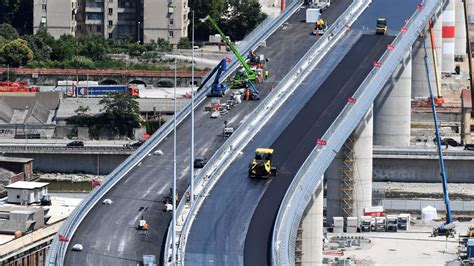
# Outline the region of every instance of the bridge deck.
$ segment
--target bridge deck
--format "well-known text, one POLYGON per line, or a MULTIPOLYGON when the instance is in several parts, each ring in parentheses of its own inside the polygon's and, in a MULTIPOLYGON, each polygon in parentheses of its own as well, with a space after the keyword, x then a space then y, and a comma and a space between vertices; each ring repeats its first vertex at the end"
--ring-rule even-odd
MULTIPOLYGON (((144 254, 155 254, 161 260, 164 239, 171 219, 171 214, 163 212, 164 206, 163 201, 169 190, 172 182, 173 139, 171 135, 156 148, 163 151, 164 155, 160 156, 151 155, 144 160, 140 166, 133 169, 113 188, 103 198, 111 198, 114 202, 111 206, 97 204, 85 218, 71 240, 71 244, 81 243, 85 248, 82 252, 71 252, 70 245, 65 260, 65 265, 135 265, 141 261, 144 254), (141 216, 138 208, 148 206, 148 211, 143 215, 150 225, 149 233, 145 236, 135 229, 141 216)), ((262 99, 267 95, 270 87, 279 82, 283 77, 301 58, 313 43, 315 36, 310 35, 313 25, 299 22, 304 18, 304 9, 290 18, 289 25, 276 31, 267 42, 267 46, 257 51, 265 54, 270 60, 268 64, 270 75, 269 79, 260 87, 262 99)), ((215 119, 210 119, 210 114, 202 111, 210 101, 208 98, 205 102, 196 108, 196 141, 196 156, 210 157, 224 141, 221 135, 225 119, 235 128, 260 102, 244 102, 230 111, 226 116, 215 119)), ((191 125, 190 120, 186 119, 178 128, 177 132, 178 168, 178 191, 181 196, 189 184, 189 152, 191 125)), ((327 13, 337 17, 350 2, 338 2, 327 13)))

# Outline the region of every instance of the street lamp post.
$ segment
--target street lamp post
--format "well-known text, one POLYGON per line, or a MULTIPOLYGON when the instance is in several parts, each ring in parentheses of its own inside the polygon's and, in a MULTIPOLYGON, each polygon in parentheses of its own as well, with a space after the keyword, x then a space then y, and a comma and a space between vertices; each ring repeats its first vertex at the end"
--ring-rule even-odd
POLYGON ((192 121, 191 130, 191 148, 190 173, 191 171, 190 178, 190 205, 193 206, 194 202, 194 140, 195 142, 194 135, 194 107, 195 109, 194 102, 194 55, 195 57, 194 48, 194 11, 192 11, 192 65, 191 98, 191 102, 192 106, 191 115, 191 123, 192 121))
POLYGON ((137 43, 140 44, 140 26, 141 22, 139 21, 138 20, 137 29, 137 43))

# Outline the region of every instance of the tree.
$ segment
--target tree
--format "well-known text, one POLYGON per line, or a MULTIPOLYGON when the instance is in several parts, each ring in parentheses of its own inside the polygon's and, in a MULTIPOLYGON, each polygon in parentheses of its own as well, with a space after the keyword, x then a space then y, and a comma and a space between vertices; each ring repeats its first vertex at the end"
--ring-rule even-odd
MULTIPOLYGON (((192 11, 194 11, 195 35, 195 40, 207 41, 209 35, 212 30, 207 22, 199 21, 209 15, 214 19, 219 20, 223 16, 225 8, 225 0, 189 0, 189 6, 192 11)), ((188 28, 188 36, 191 36, 192 26, 191 24, 188 28)), ((190 20, 192 15, 190 12, 190 20)))
POLYGON ((157 41, 157 48, 159 51, 168 52, 172 50, 172 46, 169 41, 166 40, 162 38, 158 38, 157 41))
POLYGON ((180 39, 178 45, 177 44, 178 49, 192 49, 191 44, 188 38, 184 37, 183 37, 181 38, 180 39))
POLYGON ((83 56, 74 56, 74 57, 65 61, 65 66, 67 67, 71 67, 77 69, 95 69, 95 65, 94 61, 87 57, 83 56))
POLYGON ((6 70, 1 74, 0 75, 0 81, 15 81, 17 78, 16 72, 9 70, 11 71, 6 70))
POLYGON ((33 56, 34 60, 42 61, 49 60, 52 52, 52 49, 40 35, 26 35, 22 38, 27 41, 28 45, 31 49, 33 52, 33 56))
POLYGON ((19 38, 19 35, 15 28, 11 25, 7 23, 3 23, 1 24, 0 25, 0 36, 6 39, 7 40, 13 40, 19 38))
POLYGON ((81 37, 80 42, 81 44, 79 48, 80 49, 79 54, 83 56, 88 57, 94 60, 103 60, 106 56, 108 45, 107 41, 102 37, 90 36, 92 37, 82 38, 81 37))
POLYGON ((0 53, 4 60, 6 64, 8 64, 13 67, 17 67, 25 65, 32 60, 33 56, 33 52, 28 46, 27 42, 22 39, 17 39, 7 43, 1 48, 0 53))
POLYGON ((114 93, 102 99, 99 103, 104 106, 104 113, 101 118, 102 126, 104 126, 112 131, 112 133, 117 134, 121 136, 133 137, 133 129, 140 127, 140 122, 139 107, 138 103, 135 98, 131 95, 127 93, 114 93))
POLYGON ((14 18, 18 12, 20 8, 22 0, 3 0, 1 1, 0 2, 0 23, 11 23, 14 18))
POLYGON ((254 29, 266 18, 265 14, 261 12, 261 6, 258 0, 227 0, 226 4, 227 4, 225 19, 221 20, 222 26, 222 30, 227 34, 229 34, 232 40, 241 40, 254 29))
POLYGON ((52 52, 51 57, 52 60, 63 61, 67 59, 71 59, 74 56, 78 55, 80 50, 79 44, 78 42, 73 36, 69 35, 62 35, 59 39, 55 41, 51 48, 52 48, 52 52))

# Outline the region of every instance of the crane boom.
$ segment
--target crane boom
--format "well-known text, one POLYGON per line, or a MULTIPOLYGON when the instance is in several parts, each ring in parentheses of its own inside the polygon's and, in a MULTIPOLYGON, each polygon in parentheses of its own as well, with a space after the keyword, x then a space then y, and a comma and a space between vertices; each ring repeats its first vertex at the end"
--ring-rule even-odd
POLYGON ((446 225, 452 224, 453 222, 449 197, 447 178, 444 162, 442 151, 442 147, 441 142, 439 131, 435 102, 430 80, 428 62, 426 45, 424 36, 423 39, 423 45, 425 54, 424 56, 424 60, 426 71, 428 86, 430 94, 431 105, 432 109, 434 122, 435 126, 436 140, 440 166, 442 183, 443 187, 443 197, 446 209, 446 220, 445 224, 441 225, 438 230, 440 231, 445 229, 446 225))
POLYGON ((219 34, 222 38, 225 43, 234 54, 241 63, 245 69, 248 75, 247 78, 249 80, 255 80, 256 78, 256 74, 255 72, 248 64, 232 43, 224 34, 212 17, 209 15, 203 20, 208 21, 209 21, 212 26, 219 34))

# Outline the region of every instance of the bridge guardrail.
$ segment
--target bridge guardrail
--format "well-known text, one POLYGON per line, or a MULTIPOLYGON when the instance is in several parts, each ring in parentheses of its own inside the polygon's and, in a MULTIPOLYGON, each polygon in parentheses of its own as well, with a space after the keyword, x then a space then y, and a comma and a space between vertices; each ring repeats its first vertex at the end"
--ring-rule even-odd
POLYGON ((42 146, 20 145, 0 145, 0 151, 5 152, 62 152, 60 151, 77 153, 96 152, 124 152, 128 153, 134 151, 134 149, 128 148, 121 146, 92 146, 76 147, 56 146, 40 145, 42 146))
MULTIPOLYGON (((170 119, 147 141, 131 156, 130 156, 108 175, 105 181, 93 191, 74 210, 57 233, 67 238, 71 238, 78 227, 80 223, 92 208, 113 186, 145 157, 157 147, 166 136, 172 132, 173 128, 173 119, 170 119)), ((238 47, 242 55, 246 56, 250 50, 254 50, 260 45, 261 41, 267 38, 279 27, 278 18, 273 18, 269 17, 241 42, 238 47)), ((46 263, 50 265, 63 265, 64 259, 69 242, 60 242, 56 236, 51 244, 46 263)), ((234 55, 228 55, 232 60, 228 67, 228 71, 221 76, 221 81, 225 80, 231 73, 237 69, 240 64, 234 55)), ((191 101, 185 107, 176 114, 177 123, 180 124, 191 112, 191 101)), ((195 110, 207 97, 207 91, 209 86, 204 86, 205 89, 202 90, 195 95, 195 110)), ((212 82, 212 78, 208 80, 209 84, 212 82)))
POLYGON ((442 0, 426 1, 419 6, 402 31, 392 43, 393 50, 388 50, 384 53, 379 61, 381 67, 373 69, 359 87, 353 97, 357 101, 353 104, 347 104, 321 139, 326 140, 326 145, 317 145, 299 170, 286 193, 280 206, 278 215, 275 223, 272 240, 272 265, 294 265, 296 235, 303 213, 313 194, 321 182, 323 174, 345 141, 356 127, 369 109, 375 99, 398 65, 403 59, 430 19, 441 7, 442 0))
MULTIPOLYGON (((182 199, 177 209, 179 220, 185 220, 184 224, 179 237, 178 262, 183 263, 187 237, 195 216, 207 194, 227 167, 250 140, 264 125, 314 68, 317 64, 341 37, 343 33, 347 30, 354 20, 350 19, 338 19, 328 30, 326 34, 319 39, 300 60, 295 66, 279 83, 273 92, 268 95, 253 112, 249 117, 253 117, 252 120, 247 119, 231 136, 221 147, 208 162, 204 168, 196 178, 195 187, 195 195, 198 195, 194 205, 187 213, 185 218, 182 217, 186 204, 186 200, 182 199)), ((355 1, 342 15, 348 17, 358 16, 359 13, 353 14, 351 13, 365 3, 364 1, 355 1)), ((169 256, 164 257, 165 264, 169 262, 170 257, 169 252, 171 245, 171 238, 170 231, 168 231, 165 253, 169 256)), ((300 4, 293 7, 296 11, 300 4)), ((185 192, 190 192, 190 188, 185 192)))

